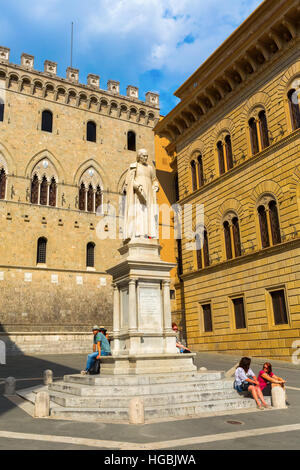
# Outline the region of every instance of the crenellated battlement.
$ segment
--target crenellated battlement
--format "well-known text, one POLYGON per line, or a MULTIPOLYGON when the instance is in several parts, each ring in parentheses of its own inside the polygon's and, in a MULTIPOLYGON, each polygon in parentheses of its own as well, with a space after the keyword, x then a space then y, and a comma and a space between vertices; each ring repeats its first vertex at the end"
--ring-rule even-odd
POLYGON ((21 65, 10 63, 10 49, 0 45, 0 79, 5 80, 6 86, 8 90, 13 88, 20 92, 28 92, 33 95, 38 93, 39 97, 69 104, 100 112, 104 110, 109 115, 113 109, 116 112, 118 117, 124 117, 131 120, 133 116, 136 121, 144 120, 148 123, 159 118, 159 94, 154 92, 146 92, 145 101, 139 100, 139 89, 131 85, 127 86, 126 92, 126 96, 120 94, 120 82, 112 80, 108 80, 107 86, 106 90, 100 88, 100 75, 88 74, 87 79, 87 83, 83 84, 79 82, 79 69, 68 67, 66 71, 66 78, 57 76, 57 63, 45 59, 43 72, 34 69, 34 56, 24 53, 21 56, 21 65), (150 107, 152 110, 146 109, 150 107))

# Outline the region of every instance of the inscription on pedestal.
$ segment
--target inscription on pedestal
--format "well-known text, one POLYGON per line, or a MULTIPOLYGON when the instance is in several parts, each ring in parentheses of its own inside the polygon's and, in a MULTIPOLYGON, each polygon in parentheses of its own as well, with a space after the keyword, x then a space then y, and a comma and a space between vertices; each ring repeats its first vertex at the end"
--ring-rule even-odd
POLYGON ((162 313, 161 296, 161 292, 160 287, 150 287, 140 286, 139 291, 139 321, 140 327, 152 328, 153 327, 162 327, 162 313))

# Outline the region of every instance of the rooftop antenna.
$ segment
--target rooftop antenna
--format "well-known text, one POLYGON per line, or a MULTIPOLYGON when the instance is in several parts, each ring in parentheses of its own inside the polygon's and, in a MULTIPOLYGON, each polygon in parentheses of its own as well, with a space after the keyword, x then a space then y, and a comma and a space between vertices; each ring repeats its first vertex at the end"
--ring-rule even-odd
POLYGON ((71 26, 71 69, 73 66, 73 38, 74 28, 74 24, 72 21, 71 26))

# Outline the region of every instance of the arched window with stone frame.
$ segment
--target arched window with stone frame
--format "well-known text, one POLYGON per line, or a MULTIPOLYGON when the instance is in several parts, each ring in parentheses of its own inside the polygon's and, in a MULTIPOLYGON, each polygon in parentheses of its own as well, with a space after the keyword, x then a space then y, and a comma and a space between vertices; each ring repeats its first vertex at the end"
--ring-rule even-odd
POLYGON ((52 133, 53 129, 53 113, 49 110, 44 110, 42 113, 42 118, 41 129, 42 131, 52 133))
POLYGON ((293 131, 299 129, 300 127, 300 106, 299 91, 295 90, 296 89, 291 89, 288 93, 288 98, 290 114, 290 117, 293 131))
POLYGON ((196 249, 197 269, 199 270, 209 266, 210 264, 209 252, 208 241, 208 236, 207 231, 204 227, 196 234, 195 241, 196 245, 196 249))
POLYGON ((217 142, 217 149, 219 168, 219 172, 220 176, 222 175, 233 168, 233 154, 231 136, 229 133, 224 133, 222 137, 222 139, 217 142))
POLYGON ((267 194, 261 197, 257 205, 257 209, 259 221, 260 234, 261 242, 261 247, 265 248, 279 244, 282 242, 278 209, 277 202, 274 196, 270 194, 267 194))
POLYGON ((196 164, 194 160, 192 160, 190 164, 191 168, 192 186, 192 191, 196 191, 197 189, 197 177, 196 164))
POLYGON ((6 194, 6 190, 7 176, 4 168, 1 168, 0 173, 0 199, 3 200, 5 199, 6 194))
POLYGON ((31 203, 34 204, 38 204, 39 202, 39 179, 36 173, 34 175, 31 181, 31 203))
POLYGON ((40 205, 48 205, 48 182, 46 176, 43 176, 40 186, 40 205))
POLYGON ((249 130, 251 149, 252 155, 255 155, 260 152, 266 148, 270 145, 268 124, 267 117, 265 109, 259 106, 259 107, 252 111, 252 116, 248 122, 249 126, 249 130))
POLYGON ((46 264, 46 254, 47 244, 47 240, 45 237, 41 237, 38 239, 37 248, 37 264, 46 264))
POLYGON ((79 210, 81 211, 85 211, 86 209, 86 189, 84 183, 82 182, 80 186, 79 193, 79 210))
POLYGON ((94 213, 102 210, 103 202, 103 194, 101 180, 99 175, 97 171, 92 167, 85 170, 80 179, 79 184, 79 211, 85 211, 94 213))
POLYGON ((95 266, 95 245, 93 242, 89 242, 87 245, 86 250, 86 266, 90 268, 94 268, 95 266))
POLYGON ((54 207, 56 207, 57 193, 57 186, 56 181, 54 177, 52 177, 49 188, 49 206, 54 207))
POLYGON ((0 122, 3 122, 4 120, 4 114, 5 106, 4 102, 0 97, 0 122))
POLYGON ((127 149, 130 151, 136 151, 136 133, 133 131, 128 131, 127 136, 127 149))
POLYGON ((96 123, 93 121, 89 121, 87 122, 86 131, 86 140, 90 142, 96 142, 97 140, 97 130, 96 123))
POLYGON ((223 224, 224 238, 226 258, 229 260, 238 257, 242 255, 240 231, 239 220, 237 214, 233 212, 228 212, 223 220, 223 224))
POLYGON ((57 201, 57 185, 58 179, 56 170, 54 166, 50 160, 45 157, 36 164, 32 171, 31 184, 31 196, 30 201, 34 204, 40 204, 40 205, 56 207, 57 201))

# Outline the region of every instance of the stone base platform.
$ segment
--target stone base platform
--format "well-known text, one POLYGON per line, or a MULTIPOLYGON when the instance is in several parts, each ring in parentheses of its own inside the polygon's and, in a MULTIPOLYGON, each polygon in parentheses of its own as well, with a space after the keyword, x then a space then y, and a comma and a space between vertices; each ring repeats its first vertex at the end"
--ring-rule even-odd
POLYGON ((111 356, 101 358, 101 376, 106 375, 120 375, 124 376, 129 375, 134 375, 166 373, 187 372, 195 372, 197 369, 194 363, 194 358, 197 354, 175 354, 170 353, 168 354, 143 354, 111 356))
MULTIPOLYGON (((129 407, 131 399, 137 397, 141 398, 144 403, 144 410, 145 422, 153 420, 162 421, 168 418, 197 417, 204 413, 214 413, 234 410, 255 409, 256 405, 254 400, 238 394, 233 388, 233 380, 225 378, 225 372, 214 371, 196 372, 182 372, 163 374, 149 374, 128 376, 91 376, 73 375, 65 376, 63 381, 55 382, 48 386, 48 390, 50 397, 50 413, 52 417, 72 419, 77 420, 86 419, 90 421, 97 420, 129 423, 129 407)), ((41 386, 16 392, 18 395, 34 403, 36 393, 41 390, 41 386)))

